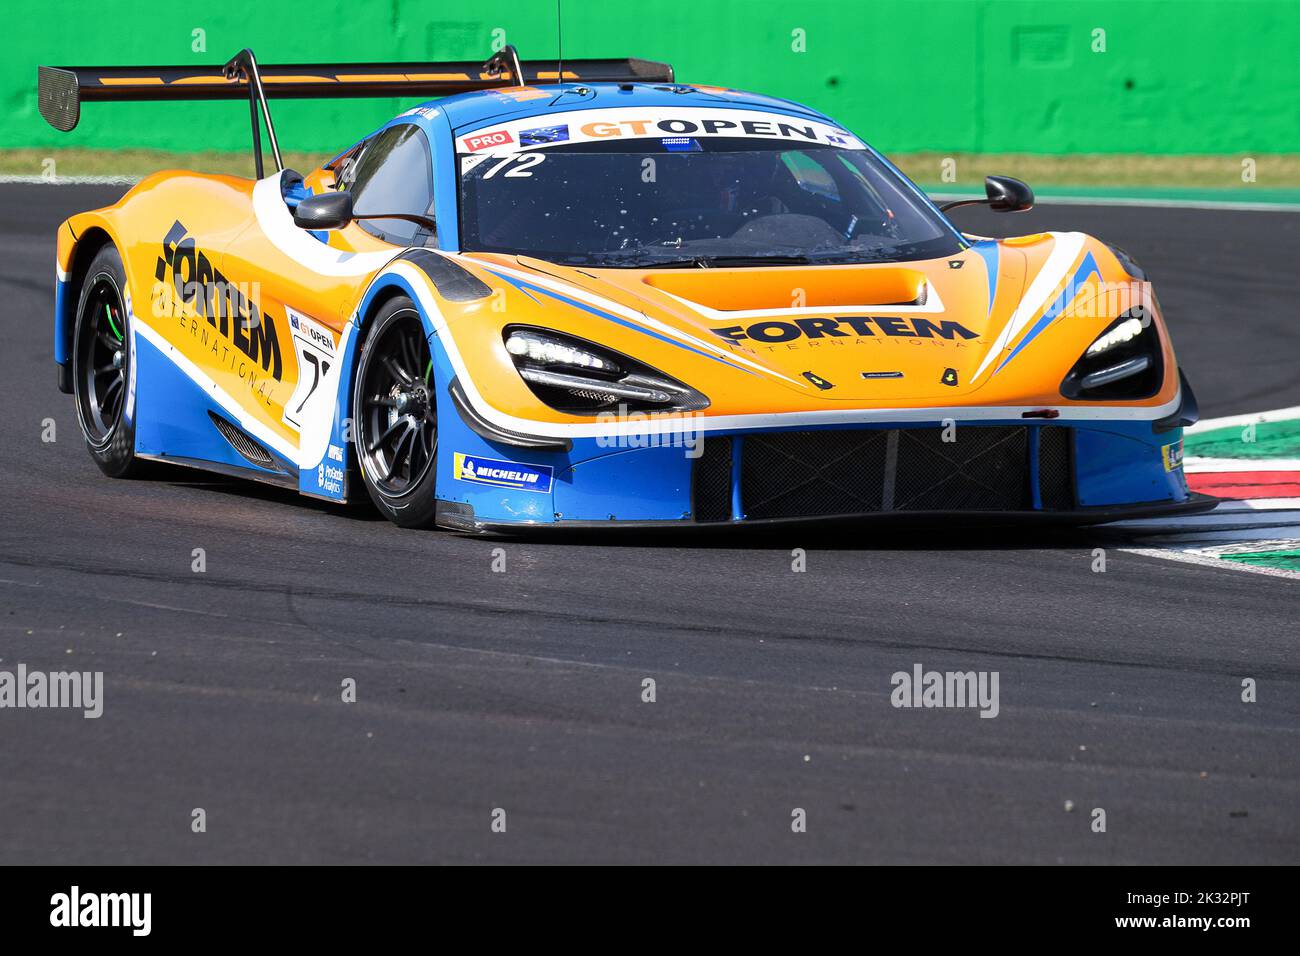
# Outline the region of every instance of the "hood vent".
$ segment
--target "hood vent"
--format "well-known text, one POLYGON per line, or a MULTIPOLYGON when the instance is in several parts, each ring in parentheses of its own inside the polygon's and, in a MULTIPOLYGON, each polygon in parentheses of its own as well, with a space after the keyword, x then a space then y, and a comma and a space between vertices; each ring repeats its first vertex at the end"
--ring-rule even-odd
POLYGON ((924 304, 928 295, 925 273, 914 269, 888 267, 822 266, 813 268, 781 267, 650 272, 641 279, 647 285, 693 304, 719 311, 740 311, 774 309, 912 306, 924 304))

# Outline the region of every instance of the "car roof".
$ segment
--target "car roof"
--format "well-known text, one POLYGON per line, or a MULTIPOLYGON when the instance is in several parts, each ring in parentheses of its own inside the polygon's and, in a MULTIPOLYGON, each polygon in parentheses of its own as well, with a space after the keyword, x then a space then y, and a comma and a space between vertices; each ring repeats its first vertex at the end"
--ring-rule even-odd
POLYGON ((823 114, 788 100, 724 88, 689 84, 601 82, 585 84, 573 83, 504 88, 460 94, 427 102, 417 110, 441 110, 457 134, 492 123, 581 109, 636 107, 680 106, 759 109, 816 119, 828 123, 834 122, 823 114))

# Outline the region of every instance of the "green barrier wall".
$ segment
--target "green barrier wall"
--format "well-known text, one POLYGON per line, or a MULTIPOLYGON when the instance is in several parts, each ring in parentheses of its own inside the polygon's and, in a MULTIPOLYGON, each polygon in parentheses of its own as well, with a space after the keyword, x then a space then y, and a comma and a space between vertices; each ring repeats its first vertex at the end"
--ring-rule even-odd
MULTIPOLYGON (((1062 153, 1238 154, 1300 152, 1300 0, 798 0, 563 0, 563 52, 573 56, 640 56, 674 62, 681 80, 752 89, 801 101, 823 110, 885 150, 1062 153)), ((249 142, 247 110, 241 103, 86 104, 78 130, 59 135, 40 120, 35 99, 36 65, 222 63, 242 46, 251 46, 262 62, 463 59, 486 56, 502 36, 528 58, 554 57, 558 50, 555 0, 507 0, 497 3, 396 0, 324 0, 299 4, 56 0, 8 7, 0 75, 0 147, 80 146, 244 150, 249 142)), ((408 101, 278 101, 273 107, 283 149, 328 150, 362 136, 408 101)))

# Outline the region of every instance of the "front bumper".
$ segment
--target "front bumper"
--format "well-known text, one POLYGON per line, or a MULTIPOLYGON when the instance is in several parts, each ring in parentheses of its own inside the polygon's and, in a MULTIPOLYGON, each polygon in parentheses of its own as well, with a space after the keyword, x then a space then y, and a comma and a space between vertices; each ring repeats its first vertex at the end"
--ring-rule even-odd
POLYGON ((1011 421, 886 424, 703 434, 697 441, 681 436, 625 436, 617 440, 578 439, 564 449, 523 448, 490 441, 468 429, 441 436, 439 449, 457 453, 440 455, 438 524, 444 528, 476 533, 504 533, 550 528, 730 528, 854 521, 923 521, 955 516, 974 522, 1093 524, 1129 518, 1202 512, 1213 508, 1217 499, 1189 494, 1181 463, 1182 431, 1144 421, 1011 421), (488 483, 500 475, 519 487, 488 483))
POLYGON ((1078 509, 1068 512, 1022 511, 992 512, 900 512, 780 519, 744 519, 721 522, 612 520, 602 521, 556 519, 552 522, 497 522, 479 520, 468 505, 439 502, 437 523, 440 528, 473 534, 510 535, 556 531, 672 531, 679 533, 688 528, 704 531, 773 528, 861 525, 870 526, 909 524, 923 525, 949 521, 957 515, 969 525, 1064 526, 1084 526, 1130 519, 1199 514, 1213 510, 1221 499, 1193 492, 1185 501, 1078 509))

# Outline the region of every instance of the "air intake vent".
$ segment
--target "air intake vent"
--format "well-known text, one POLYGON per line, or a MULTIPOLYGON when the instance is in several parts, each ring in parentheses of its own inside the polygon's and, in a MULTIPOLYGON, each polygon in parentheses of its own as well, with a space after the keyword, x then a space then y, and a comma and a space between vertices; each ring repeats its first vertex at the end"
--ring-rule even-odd
POLYGON ((891 433, 885 430, 830 430, 745 436, 741 458, 742 474, 742 499, 745 517, 756 519, 829 516, 883 511, 884 478, 891 433))
MULTIPOLYGON (((741 494, 746 519, 810 517, 888 512, 987 512, 1032 510, 1028 434, 1023 426, 960 426, 948 437, 941 428, 809 431, 745 436, 741 457, 741 494)), ((1060 476, 1067 474, 1054 457, 1050 464, 1054 503, 1059 500, 1060 476)))
POLYGON ((266 449, 232 423, 210 411, 209 416, 214 425, 221 434, 238 453, 251 463, 265 469, 278 471, 274 459, 266 449))
POLYGON ((715 437, 701 436, 703 452, 694 467, 693 511, 696 522, 728 521, 732 515, 731 497, 732 479, 732 439, 727 437, 715 437))
POLYGON ((949 437, 956 440, 945 442, 944 429, 900 429, 893 508, 904 511, 1016 511, 1032 509, 1028 468, 1028 439, 1025 427, 957 425, 949 437))
POLYGON ((1043 510, 1056 511, 1070 510, 1076 507, 1074 491, 1073 432, 1071 428, 1059 426, 1046 426, 1041 429, 1039 439, 1039 486, 1043 510))

